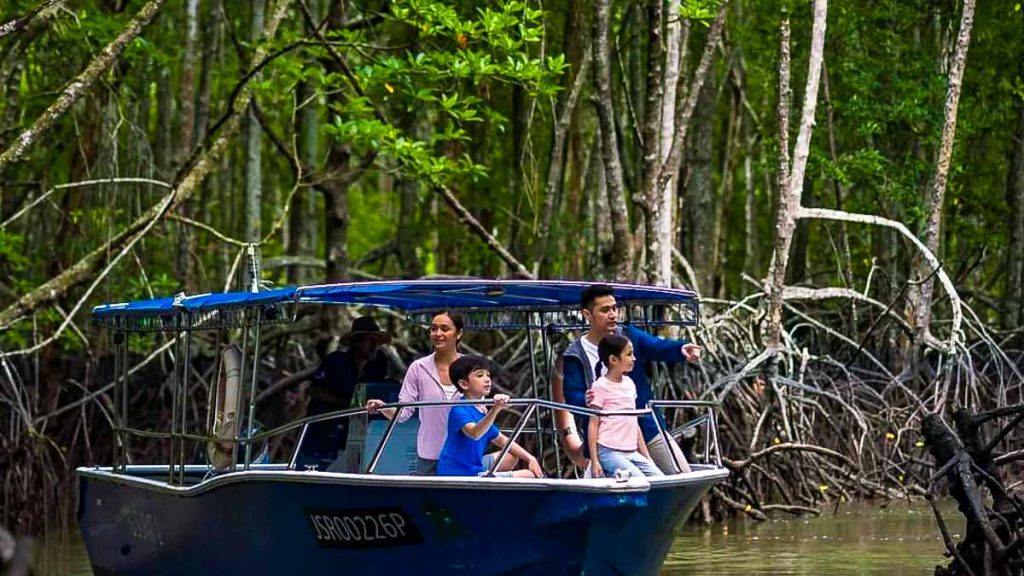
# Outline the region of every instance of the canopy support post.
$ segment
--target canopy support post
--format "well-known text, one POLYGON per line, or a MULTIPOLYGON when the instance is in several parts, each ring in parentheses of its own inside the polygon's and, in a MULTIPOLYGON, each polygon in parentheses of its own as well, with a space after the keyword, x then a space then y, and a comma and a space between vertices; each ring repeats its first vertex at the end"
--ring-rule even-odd
MULTIPOLYGON (((550 337, 547 332, 548 324, 545 323, 545 312, 539 312, 539 318, 540 324, 542 349, 544 356, 544 366, 546 370, 546 375, 545 382, 547 386, 547 394, 548 400, 554 402, 553 392, 552 377, 554 369, 553 352, 550 337)), ((549 406, 547 411, 551 424, 551 429, 554 433, 552 442, 557 474, 560 479, 562 474, 560 431, 558 429, 557 414, 555 409, 549 406)), ((541 454, 543 458, 543 452, 541 454)))
POLYGON ((181 313, 175 315, 175 321, 176 329, 175 333, 173 367, 172 390, 172 412, 170 438, 169 464, 168 477, 168 483, 173 485, 174 481, 177 427, 178 414, 180 397, 181 364, 182 352, 182 332, 181 313))
MULTIPOLYGON (((534 330, 533 324, 534 314, 530 312, 527 317, 527 333, 529 352, 531 376, 531 394, 534 399, 538 398, 538 386, 537 363, 535 353, 534 330)), ((542 432, 541 413, 531 409, 534 416, 534 431, 537 444, 537 452, 543 461, 544 447, 542 432)))
MULTIPOLYGON (((243 394, 237 394, 234 416, 233 414, 235 431, 233 435, 232 448, 231 473, 236 470, 238 458, 238 446, 241 434, 240 419, 242 408, 242 402, 243 394)), ((248 310, 243 310, 243 324, 242 349, 240 366, 239 383, 245 382, 246 357, 248 348, 249 331, 248 320, 248 310)))
POLYGON ((184 355, 180 360, 183 372, 180 408, 181 412, 180 417, 180 422, 181 436, 179 440, 179 461, 180 465, 179 474, 179 485, 184 485, 185 465, 185 446, 187 430, 187 419, 189 392, 189 387, 191 380, 191 345, 192 339, 191 320, 191 316, 188 312, 184 312, 185 326, 185 350, 184 355))
POLYGON ((127 430, 128 426, 128 346, 127 327, 125 327, 125 331, 121 333, 122 342, 120 347, 121 359, 120 365, 121 371, 121 407, 120 422, 122 430, 122 471, 126 471, 126 467, 130 461, 130 434, 127 430))
POLYGON ((121 397, 124 393, 123 384, 120 379, 121 373, 121 343, 124 338, 124 333, 115 328, 113 337, 114 345, 114 377, 113 400, 114 443, 113 447, 114 457, 113 468, 115 472, 126 470, 122 463, 123 453, 124 426, 122 421, 121 404, 121 397))
POLYGON ((257 308, 253 352, 251 382, 249 392, 249 403, 245 434, 246 438, 244 470, 249 470, 251 461, 252 445, 251 438, 253 433, 257 382, 258 376, 258 368, 260 345, 262 310, 257 308))

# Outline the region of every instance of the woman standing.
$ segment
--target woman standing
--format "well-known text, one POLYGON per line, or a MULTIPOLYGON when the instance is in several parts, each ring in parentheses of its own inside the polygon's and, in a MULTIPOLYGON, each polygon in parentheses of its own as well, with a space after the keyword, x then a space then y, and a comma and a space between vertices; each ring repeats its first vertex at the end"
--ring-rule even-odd
MULTIPOLYGON (((413 362, 408 369, 399 394, 399 402, 434 401, 451 402, 459 391, 449 377, 449 365, 461 356, 458 346, 463 333, 464 319, 458 312, 444 311, 434 316, 429 327, 429 333, 435 352, 413 362)), ((450 406, 425 407, 420 410, 420 424, 417 439, 417 471, 419 475, 436 475, 437 461, 447 435, 447 417, 450 406)), ((390 419, 395 417, 395 409, 381 409, 385 402, 378 399, 370 399, 365 407, 370 414, 379 413, 390 419)), ((408 420, 417 409, 412 407, 401 408, 397 416, 399 423, 408 420)))

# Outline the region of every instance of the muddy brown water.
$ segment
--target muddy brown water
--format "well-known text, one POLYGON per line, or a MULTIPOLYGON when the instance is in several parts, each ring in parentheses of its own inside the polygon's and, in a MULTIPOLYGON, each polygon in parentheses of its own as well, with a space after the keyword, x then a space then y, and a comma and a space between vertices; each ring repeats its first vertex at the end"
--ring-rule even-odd
MULTIPOLYGON (((929 508, 921 503, 893 503, 886 507, 870 503, 840 506, 836 514, 827 513, 817 518, 781 518, 761 523, 740 519, 710 526, 687 525, 682 528, 663 566, 662 575, 892 575, 896 576, 932 574, 936 564, 945 563, 942 543, 929 508)), ((36 574, 44 576, 91 576, 92 572, 81 540, 77 532, 41 540, 36 547, 36 574)), ((964 523, 951 506, 943 511, 955 540, 964 523)))

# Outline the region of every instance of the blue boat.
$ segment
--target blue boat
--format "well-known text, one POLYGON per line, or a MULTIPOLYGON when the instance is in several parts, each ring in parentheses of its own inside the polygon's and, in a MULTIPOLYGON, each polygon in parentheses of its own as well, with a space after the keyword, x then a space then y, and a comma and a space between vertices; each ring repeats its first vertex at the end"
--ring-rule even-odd
MULTIPOLYGON (((79 526, 96 575, 150 576, 192 574, 245 575, 303 573, 334 574, 657 574, 679 526, 713 485, 727 477, 719 455, 714 402, 657 401, 637 415, 655 408, 695 411, 700 415, 673 432, 662 428, 662 435, 698 430, 702 447, 690 472, 651 478, 577 478, 562 472, 565 460, 550 424, 556 409, 581 414, 607 414, 554 402, 538 374, 551 363, 550 334, 584 326, 577 310, 583 282, 461 279, 365 282, 286 288, 262 292, 197 295, 104 305, 93 309, 94 320, 114 331, 116 384, 114 393, 116 448, 112 467, 79 468, 79 526), (467 313, 467 330, 526 330, 533 356, 532 397, 512 400, 523 415, 508 434, 513 440, 532 433, 539 452, 547 453, 548 478, 432 477, 410 475, 406 464, 410 434, 394 421, 369 421, 362 407, 305 418, 271 430, 259 430, 255 418, 260 332, 268 324, 295 321, 299 307, 330 304, 374 306, 394 309, 415 323, 441 309, 454 308, 467 313), (132 383, 127 372, 127 333, 158 330, 172 334, 178 365, 170 431, 132 429, 128 400, 132 383), (204 329, 239 335, 242 344, 235 360, 243 385, 235 396, 214 395, 206 422, 190 421, 186 401, 196 389, 187 366, 193 334, 204 329), (363 422, 363 431, 348 437, 349 465, 325 471, 303 469, 296 462, 308 425, 335 418, 363 422), (130 462, 130 441, 140 436, 168 441, 171 461, 145 465, 130 462), (289 462, 270 463, 258 457, 260 446, 279 435, 291 435, 296 445, 289 462), (197 459, 198 447, 221 447, 222 461, 197 459), (232 423, 216 416, 231 407, 232 423)), ((686 290, 630 285, 612 285, 630 321, 648 325, 694 325, 698 314, 696 295, 686 290)), ((392 407, 431 405, 420 401, 392 407)))

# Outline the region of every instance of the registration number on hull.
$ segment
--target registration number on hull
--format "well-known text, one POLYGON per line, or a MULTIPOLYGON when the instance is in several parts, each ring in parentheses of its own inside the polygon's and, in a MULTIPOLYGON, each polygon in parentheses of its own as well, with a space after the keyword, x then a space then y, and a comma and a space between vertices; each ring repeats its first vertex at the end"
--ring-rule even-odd
POLYGON ((409 516, 402 509, 394 507, 367 509, 306 509, 305 512, 317 545, 321 547, 340 548, 372 548, 397 546, 422 543, 423 539, 418 529, 409 516))

